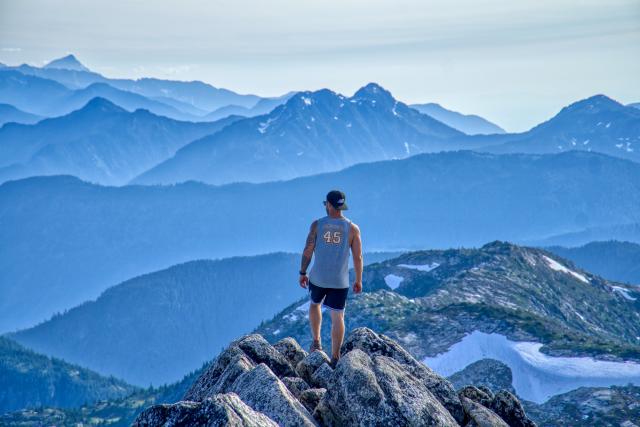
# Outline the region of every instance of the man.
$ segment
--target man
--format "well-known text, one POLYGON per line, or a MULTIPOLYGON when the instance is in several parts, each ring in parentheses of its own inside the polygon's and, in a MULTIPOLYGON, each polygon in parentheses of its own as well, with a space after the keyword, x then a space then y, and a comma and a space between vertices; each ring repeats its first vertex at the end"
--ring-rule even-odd
POLYGON ((311 225, 302 256, 299 282, 301 287, 309 289, 310 297, 309 317, 313 341, 309 352, 322 349, 320 333, 321 329, 322 317, 321 305, 330 310, 332 326, 331 331, 331 365, 335 366, 340 357, 340 349, 344 336, 344 312, 349 286, 348 261, 350 248, 352 254, 355 273, 355 280, 353 284, 353 293, 362 292, 362 280, 363 264, 361 239, 359 227, 341 213, 348 208, 345 194, 337 189, 328 193, 324 202, 327 216, 314 221, 311 225), (307 269, 315 253, 315 262, 307 277, 307 269))

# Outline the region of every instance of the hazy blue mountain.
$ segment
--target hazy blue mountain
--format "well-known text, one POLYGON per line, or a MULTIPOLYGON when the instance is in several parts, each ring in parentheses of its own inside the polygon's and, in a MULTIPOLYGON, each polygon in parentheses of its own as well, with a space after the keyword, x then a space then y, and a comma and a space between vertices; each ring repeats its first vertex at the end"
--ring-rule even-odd
POLYGON ((424 104, 413 104, 409 106, 439 121, 468 135, 485 134, 500 134, 505 133, 505 130, 493 123, 477 115, 468 115, 447 109, 436 103, 428 103, 424 104))
POLYGON ((42 67, 45 69, 62 69, 78 71, 84 71, 86 72, 91 71, 81 63, 72 53, 68 55, 51 61, 42 67))
POLYGON ((175 156, 140 176, 133 182, 143 184, 172 183, 195 180, 213 184, 236 182, 263 182, 338 170, 357 163, 405 157, 416 153, 456 148, 448 144, 448 138, 460 136, 460 132, 395 100, 388 91, 372 83, 357 91, 353 97, 348 98, 325 89, 314 92, 300 92, 269 114, 239 121, 218 134, 195 141, 177 152, 175 156))
POLYGON ((571 247, 582 246, 594 241, 606 241, 610 240, 625 241, 640 243, 640 223, 624 223, 616 225, 612 225, 585 227, 577 227, 575 231, 570 231, 565 233, 561 233, 539 239, 524 240, 523 242, 529 245, 542 247, 557 246, 571 247))
POLYGON ((640 108, 640 102, 636 102, 636 103, 627 104, 627 106, 636 108, 640 108))
POLYGON ((215 132, 237 119, 232 117, 217 122, 195 123, 178 121, 155 115, 145 110, 128 111, 102 98, 94 98, 83 107, 65 116, 44 120, 34 125, 7 124, 0 130, 0 177, 3 181, 38 175, 72 174, 88 181, 115 185, 127 183, 132 177, 172 156, 177 150, 190 141, 215 132))
POLYGON ((251 108, 237 105, 231 105, 220 108, 204 116, 204 119, 211 120, 217 120, 232 115, 237 115, 247 117, 252 117, 269 113, 276 107, 285 103, 289 99, 297 93, 295 92, 290 92, 282 96, 271 98, 263 98, 251 108))
POLYGON ((305 294, 297 282, 301 255, 280 253, 251 257, 223 259, 218 261, 193 261, 132 279, 106 290, 97 300, 85 303, 33 328, 11 335, 17 341, 31 348, 90 368, 103 374, 110 374, 137 385, 162 384, 179 380, 188 372, 199 367, 237 336, 250 332, 262 321, 270 318, 305 294))
POLYGON ((113 103, 129 111, 134 111, 137 109, 145 109, 155 114, 178 120, 189 121, 203 121, 198 117, 184 112, 179 109, 160 101, 153 100, 138 94, 115 88, 105 83, 95 83, 83 89, 76 90, 67 98, 61 101, 61 105, 53 116, 61 115, 76 110, 84 105, 90 100, 96 97, 101 97, 107 99, 113 103))
POLYGON ((625 106, 603 95, 596 95, 574 103, 562 109, 556 116, 524 133, 505 135, 492 141, 490 136, 486 138, 487 143, 486 151, 499 153, 514 152, 539 153, 554 153, 571 150, 595 151, 640 162, 640 111, 636 108, 625 106))
POLYGON ((94 291, 150 271, 188 260, 281 251, 300 251, 311 220, 325 214, 321 202, 329 188, 340 187, 347 193, 350 209, 347 214, 362 227, 365 251, 477 245, 492 239, 525 240, 603 224, 640 221, 640 164, 595 153, 571 152, 554 155, 497 155, 468 152, 447 152, 353 166, 342 171, 281 182, 216 186, 193 183, 163 187, 132 186, 113 188, 92 185, 70 177, 42 177, 4 183, 0 188, 0 242, 0 272, 0 332, 30 326, 56 312, 98 296, 94 291))
POLYGON ((8 104, 0 104, 0 128, 6 123, 10 122, 26 124, 33 124, 43 119, 43 117, 25 112, 20 110, 13 106, 8 104))
POLYGON ((74 90, 62 87, 55 82, 50 80, 23 74, 13 71, 0 71, 0 98, 10 104, 16 103, 27 110, 48 117, 56 117, 64 115, 80 108, 94 97, 103 97, 125 109, 131 111, 142 108, 156 114, 179 120, 198 121, 214 121, 197 116, 198 109, 168 98, 151 99, 136 93, 116 88, 104 82, 93 83, 81 89, 74 90))
MULTIPOLYGON (((136 388, 112 377, 107 378, 85 368, 57 359, 38 354, 7 338, 0 336, 0 414, 25 408, 32 408, 46 406, 53 406, 68 408, 105 399, 121 398, 134 392, 136 388)), ((4 424, 0 418, 0 424, 4 424)))
POLYGON ((569 248, 557 246, 547 247, 548 250, 574 262, 578 266, 612 280, 640 285, 640 245, 635 243, 615 241, 603 241, 601 242, 592 242, 583 246, 573 248, 569 248))
MULTIPOLYGON (((237 105, 249 108, 253 107, 261 98, 255 95, 244 95, 222 88, 218 88, 199 81, 176 81, 151 78, 133 79, 112 79, 88 70, 71 69, 55 67, 36 67, 25 64, 18 66, 3 66, 3 70, 14 70, 25 74, 56 81, 71 89, 82 89, 94 83, 106 83, 119 89, 140 94, 152 99, 159 98, 171 98, 179 102, 185 103, 206 113, 228 105, 237 105)), ((70 64, 69 60, 65 57, 51 62, 55 64, 59 62, 70 64)), ((190 115, 190 111, 182 110, 190 115)))
POLYGON ((147 98, 148 99, 153 100, 174 108, 179 111, 190 116, 192 121, 215 121, 206 118, 207 111, 201 109, 189 103, 164 96, 155 96, 147 98))
POLYGON ((25 75, 18 71, 5 69, 0 69, 0 103, 9 104, 23 111, 42 116, 47 116, 52 109, 55 109, 58 102, 65 97, 70 95, 71 91, 63 85, 55 81, 30 75, 25 75))

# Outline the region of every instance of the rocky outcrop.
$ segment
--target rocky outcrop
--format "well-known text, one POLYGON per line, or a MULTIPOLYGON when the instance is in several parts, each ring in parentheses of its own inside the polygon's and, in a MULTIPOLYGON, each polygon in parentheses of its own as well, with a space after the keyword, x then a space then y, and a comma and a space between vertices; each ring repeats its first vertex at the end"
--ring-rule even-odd
POLYGON ((290 337, 271 345, 258 334, 248 335, 231 343, 192 385, 180 403, 153 406, 143 411, 136 419, 134 426, 221 425, 244 426, 280 425, 285 426, 463 426, 467 427, 504 426, 530 427, 535 425, 526 416, 518 399, 507 391, 493 392, 487 388, 466 387, 457 394, 451 383, 415 359, 396 342, 367 328, 357 328, 347 337, 342 349, 342 357, 333 370, 330 366, 328 356, 319 350, 308 354, 290 337))
POLYGON ((511 369, 503 363, 494 359, 482 359, 469 365, 462 370, 448 377, 449 381, 453 384, 456 389, 460 389, 468 385, 473 385, 477 387, 481 385, 485 386, 491 389, 507 390, 514 394, 516 394, 512 384, 513 380, 513 375, 511 369))
POLYGON ((219 394, 211 398, 207 398, 201 402, 183 401, 173 404, 166 404, 156 405, 144 411, 144 415, 137 418, 133 425, 135 427, 189 425, 202 425, 220 427, 226 426, 267 427, 275 427, 279 425, 266 416, 254 410, 246 404, 236 394, 230 393, 228 394, 219 394))

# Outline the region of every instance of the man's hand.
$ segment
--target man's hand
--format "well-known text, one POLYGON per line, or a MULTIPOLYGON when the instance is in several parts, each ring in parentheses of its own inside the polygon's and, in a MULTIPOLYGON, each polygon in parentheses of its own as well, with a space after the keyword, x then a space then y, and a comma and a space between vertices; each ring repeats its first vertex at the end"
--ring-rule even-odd
POLYGON ((362 292, 362 282, 355 281, 353 284, 353 292, 357 294, 362 292))
POLYGON ((308 286, 309 279, 308 278, 306 275, 300 275, 299 282, 299 283, 301 287, 306 289, 308 286))

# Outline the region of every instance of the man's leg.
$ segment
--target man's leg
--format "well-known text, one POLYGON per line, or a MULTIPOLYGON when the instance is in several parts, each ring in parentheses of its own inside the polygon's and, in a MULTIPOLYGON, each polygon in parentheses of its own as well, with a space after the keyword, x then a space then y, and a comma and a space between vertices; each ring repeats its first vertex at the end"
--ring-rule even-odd
POLYGON ((320 343, 320 335, 322 319, 321 303, 315 303, 311 302, 309 309, 309 319, 311 327, 312 337, 315 342, 320 343))
POLYGON ((345 329, 344 320, 344 310, 330 310, 331 316, 332 326, 331 330, 332 342, 332 359, 336 360, 340 358, 340 349, 343 341, 345 329))

